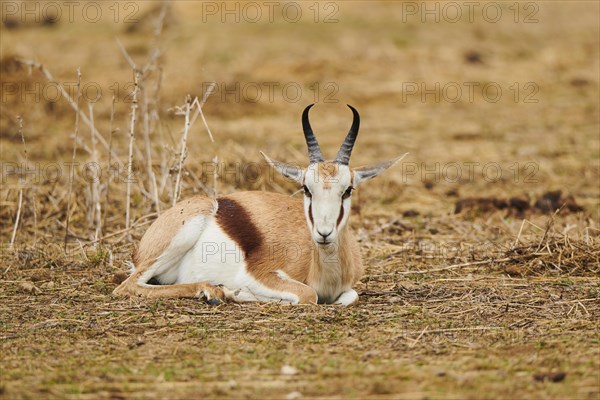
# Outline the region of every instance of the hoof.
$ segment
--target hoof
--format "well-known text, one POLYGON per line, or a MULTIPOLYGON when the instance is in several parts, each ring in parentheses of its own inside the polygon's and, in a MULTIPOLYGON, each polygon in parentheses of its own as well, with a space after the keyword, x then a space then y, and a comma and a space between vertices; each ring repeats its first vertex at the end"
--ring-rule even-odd
POLYGON ((207 299, 207 303, 213 306, 217 306, 221 304, 223 302, 219 299, 217 298, 213 298, 208 300, 207 299))

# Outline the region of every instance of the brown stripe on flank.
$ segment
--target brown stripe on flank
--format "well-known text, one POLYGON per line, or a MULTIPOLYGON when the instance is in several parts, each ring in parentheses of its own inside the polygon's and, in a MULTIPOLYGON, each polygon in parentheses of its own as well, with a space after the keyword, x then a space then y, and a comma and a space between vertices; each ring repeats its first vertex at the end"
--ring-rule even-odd
POLYGON ((262 242, 262 236, 244 208, 234 200, 226 198, 217 198, 218 208, 216 215, 216 220, 219 225, 231 239, 235 241, 243 250, 245 257, 247 257, 255 250, 259 248, 262 242))

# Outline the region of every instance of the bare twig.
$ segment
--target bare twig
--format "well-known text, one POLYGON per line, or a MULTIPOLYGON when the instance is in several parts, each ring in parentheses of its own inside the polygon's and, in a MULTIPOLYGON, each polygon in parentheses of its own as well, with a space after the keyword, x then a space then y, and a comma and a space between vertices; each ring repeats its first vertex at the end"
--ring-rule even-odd
POLYGON ((192 126, 195 121, 198 115, 200 115, 202 119, 204 125, 209 135, 210 140, 214 143, 214 139, 211 131, 207 123, 202 110, 203 105, 205 104, 208 98, 212 93, 214 89, 216 83, 212 82, 207 89, 203 96, 202 100, 199 102, 197 97, 193 100, 192 107, 196 106, 195 107, 195 112, 191 122, 192 126))
POLYGON ((427 325, 421 332, 417 338, 409 345, 409 348, 414 348, 419 341, 428 329, 430 327, 427 325))
MULTIPOLYGON (((15 217, 15 221, 14 225, 9 246, 13 248, 19 224, 22 207, 23 199, 23 187, 24 182, 23 178, 19 178, 21 188, 20 186, 19 192, 17 212, 15 217)), ((25 141, 23 129, 23 121, 22 117, 18 116, 17 118, 19 122, 19 131, 22 141, 24 149, 25 161, 25 168, 28 168, 28 155, 26 146, 25 141)))
POLYGON ((65 226, 64 249, 66 254, 68 240, 71 205, 71 199, 73 180, 74 169, 76 152, 77 148, 77 141, 79 125, 79 119, 82 114, 79 109, 79 103, 81 95, 80 87, 81 85, 81 73, 79 67, 77 70, 77 89, 75 109, 75 119, 74 140, 72 158, 71 163, 71 167, 69 170, 69 178, 67 200, 67 210, 65 226))
POLYGON ((122 229, 111 233, 99 238, 89 242, 89 244, 93 244, 99 242, 101 242, 109 238, 122 234, 127 234, 134 229, 148 224, 154 221, 148 219, 158 216, 155 213, 151 213, 144 216, 138 220, 133 222, 129 228, 122 229))
POLYGON ((130 217, 131 195, 132 171, 134 139, 135 139, 135 134, 136 114, 138 105, 137 104, 137 100, 139 87, 138 85, 140 72, 134 69, 134 88, 132 94, 131 113, 129 135, 129 146, 128 157, 127 172, 126 195, 126 221, 125 225, 127 230, 130 226, 130 217))
POLYGON ((546 226, 542 237, 538 245, 538 247, 535 251, 536 253, 544 247, 544 243, 547 237, 550 230, 553 226, 554 225, 555 217, 562 209, 564 207, 564 203, 559 209, 555 210, 555 211, 548 219, 546 223, 546 226))
MULTIPOLYGON (((94 240, 101 236, 102 227, 100 196, 100 176, 93 176, 90 185, 91 190, 92 214, 91 222, 96 225, 94 231, 94 240)), ((92 151, 92 161, 98 168, 99 166, 95 136, 92 129, 91 135, 92 151)), ((88 107, 91 124, 94 125, 93 103, 88 103, 88 107)))
POLYGON ((144 79, 140 82, 141 96, 141 102, 143 121, 143 125, 142 132, 144 140, 145 150, 146 171, 150 184, 150 188, 156 212, 160 215, 160 202, 158 194, 158 188, 155 174, 152 165, 152 157, 150 135, 150 129, 149 120, 150 120, 146 90, 144 79))
POLYGON ((144 120, 143 121, 143 131, 146 155, 146 166, 148 178, 150 182, 150 188, 156 211, 160 216, 160 211, 161 205, 158 192, 158 186, 155 171, 154 173, 151 148, 151 141, 150 134, 152 130, 150 126, 151 114, 158 120, 158 112, 156 112, 156 103, 160 87, 160 81, 161 77, 160 70, 156 65, 159 56, 155 57, 151 57, 149 62, 144 66, 144 70, 150 68, 159 70, 157 79, 158 81, 154 99, 151 112, 147 96, 146 83, 147 76, 144 76, 141 87, 142 91, 142 104, 144 120))
MULTIPOLYGON (((108 151, 109 148, 108 144, 102 136, 91 124, 90 120, 80 108, 79 105, 79 100, 75 101, 58 81, 57 82, 47 68, 40 63, 29 60, 19 60, 20 63, 27 65, 30 69, 33 68, 40 70, 47 80, 52 83, 55 83, 62 96, 66 99, 69 104, 80 117, 82 121, 92 129, 98 140, 108 151)), ((114 153, 113 156, 118 163, 122 165, 118 157, 114 153)))
MULTIPOLYGON (((185 160, 187 157, 187 140, 190 128, 199 114, 201 116, 210 138, 213 143, 215 141, 203 115, 202 108, 208 98, 214 89, 215 84, 213 82, 203 95, 202 101, 199 101, 197 97, 192 100, 189 94, 186 98, 186 102, 185 107, 178 107, 177 115, 184 115, 185 119, 185 123, 180 146, 180 156, 177 171, 175 186, 172 199, 172 205, 175 205, 179 198, 181 191, 181 177, 185 160), (190 117, 190 112, 193 107, 194 109, 194 113, 193 117, 190 117)), ((215 176, 213 195, 216 196, 216 174, 215 176)), ((215 156, 213 163, 217 163, 217 157, 215 156)))
POLYGON ((213 165, 213 196, 215 199, 218 195, 217 183, 218 179, 218 175, 217 171, 218 167, 218 156, 215 156, 212 161, 213 165))
POLYGON ((117 38, 116 37, 116 41, 119 48, 123 56, 129 65, 133 70, 138 70, 137 66, 126 50, 121 41, 117 38))
POLYGON ((37 244, 37 232, 38 228, 37 219, 37 208, 36 204, 37 202, 37 198, 36 194, 38 189, 34 186, 31 191, 31 202, 33 213, 33 225, 34 223, 33 230, 33 246, 35 247, 37 244))
MULTIPOLYGON (((139 90, 141 97, 142 133, 144 140, 145 162, 146 170, 150 188, 149 189, 154 205, 156 212, 160 215, 160 200, 158 194, 158 189, 157 180, 153 168, 150 134, 150 117, 149 104, 146 87, 146 83, 150 72, 157 69, 157 62, 160 56, 161 52, 157 44, 164 25, 164 20, 167 14, 170 3, 164 2, 155 25, 152 49, 146 62, 140 69, 136 64, 120 40, 116 38, 117 45, 125 59, 133 70, 140 72, 138 83, 139 90)), ((157 91, 160 86, 160 75, 157 91)))
POLYGON ((154 34, 154 40, 156 41, 159 36, 161 35, 164 24, 165 19, 170 7, 170 2, 166 1, 162 4, 161 10, 159 16, 156 21, 155 25, 154 34))
POLYGON ((172 203, 173 207, 176 204, 180 194, 181 186, 181 174, 183 169, 183 165, 185 160, 187 156, 187 139, 190 126, 190 117, 191 97, 188 95, 186 98, 185 111, 180 111, 179 114, 183 114, 185 119, 184 127, 182 136, 181 140, 180 151, 180 156, 177 171, 175 186, 173 194, 172 203))
POLYGON ((190 170, 186 170, 187 174, 191 177, 196 185, 197 186, 204 191, 204 193, 208 195, 208 196, 212 196, 213 195, 213 191, 205 184, 198 177, 194 172, 190 170))
MULTIPOLYGON (((105 204, 104 208, 108 211, 109 203, 110 182, 111 172, 111 156, 113 140, 113 125, 114 121, 116 98, 113 94, 112 100, 110 120, 109 131, 109 146, 108 157, 107 178, 106 183, 105 204)), ((108 213, 105 211, 103 222, 103 226, 106 227, 107 217, 108 213)))

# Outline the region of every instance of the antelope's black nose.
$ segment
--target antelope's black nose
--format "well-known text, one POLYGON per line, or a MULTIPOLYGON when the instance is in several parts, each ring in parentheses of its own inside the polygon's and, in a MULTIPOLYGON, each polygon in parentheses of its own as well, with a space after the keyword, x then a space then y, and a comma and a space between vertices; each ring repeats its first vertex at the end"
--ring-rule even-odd
POLYGON ((318 230, 317 229, 317 233, 325 239, 332 233, 332 230, 328 231, 330 232, 324 233, 323 233, 318 230))

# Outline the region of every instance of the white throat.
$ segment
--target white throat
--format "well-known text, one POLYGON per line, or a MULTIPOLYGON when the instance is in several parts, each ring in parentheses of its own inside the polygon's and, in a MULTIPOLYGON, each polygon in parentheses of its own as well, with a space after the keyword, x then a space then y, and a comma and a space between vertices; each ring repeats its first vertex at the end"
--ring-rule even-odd
MULTIPOLYGON (((328 245, 315 245, 315 258, 313 262, 318 265, 314 266, 321 272, 315 275, 319 279, 309 283, 316 291, 318 295, 320 303, 331 303, 336 300, 339 295, 346 289, 342 286, 344 269, 350 267, 343 264, 342 253, 340 250, 339 236, 336 241, 328 245)), ((343 231, 339 234, 344 235, 343 231)))

